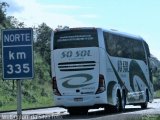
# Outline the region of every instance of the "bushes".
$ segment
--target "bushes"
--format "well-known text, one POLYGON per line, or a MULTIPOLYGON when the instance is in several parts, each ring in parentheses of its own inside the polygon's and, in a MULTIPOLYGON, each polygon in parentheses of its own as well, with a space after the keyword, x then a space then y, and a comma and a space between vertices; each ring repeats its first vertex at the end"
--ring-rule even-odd
MULTIPOLYGON (((41 107, 45 107, 53 105, 53 101, 52 90, 50 81, 51 79, 49 74, 50 70, 50 68, 48 64, 44 61, 38 53, 36 53, 35 56, 35 66, 34 64, 35 72, 35 76, 33 80, 23 80, 22 83, 22 108, 26 108, 41 107)), ((6 81, 0 80, 0 111, 16 109, 17 101, 17 90, 16 81, 15 81, 14 85, 12 80, 8 81, 6 81)))

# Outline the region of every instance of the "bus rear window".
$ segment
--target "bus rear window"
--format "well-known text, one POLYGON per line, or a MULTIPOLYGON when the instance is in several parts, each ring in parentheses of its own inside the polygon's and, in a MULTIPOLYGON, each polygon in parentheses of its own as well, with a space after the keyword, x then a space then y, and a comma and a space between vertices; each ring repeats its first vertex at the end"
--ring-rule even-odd
POLYGON ((77 30, 61 31, 55 32, 54 37, 54 49, 70 48, 88 47, 98 47, 98 39, 97 30, 95 29, 88 29, 84 30, 77 30))

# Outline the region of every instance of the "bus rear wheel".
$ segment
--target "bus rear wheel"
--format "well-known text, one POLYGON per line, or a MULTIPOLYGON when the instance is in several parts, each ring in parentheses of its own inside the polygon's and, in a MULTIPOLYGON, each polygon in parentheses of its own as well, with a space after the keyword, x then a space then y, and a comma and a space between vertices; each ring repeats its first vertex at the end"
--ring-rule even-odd
POLYGON ((147 109, 149 98, 148 92, 146 92, 146 97, 145 102, 141 104, 141 108, 143 109, 147 109))
POLYGON ((126 99, 125 92, 123 92, 122 95, 121 100, 120 111, 124 112, 125 111, 126 99))
POLYGON ((71 115, 86 115, 88 113, 88 109, 86 108, 68 108, 68 113, 71 115))
POLYGON ((120 112, 121 110, 121 99, 120 101, 121 98, 119 93, 118 91, 116 98, 116 105, 114 107, 114 111, 116 112, 120 112))

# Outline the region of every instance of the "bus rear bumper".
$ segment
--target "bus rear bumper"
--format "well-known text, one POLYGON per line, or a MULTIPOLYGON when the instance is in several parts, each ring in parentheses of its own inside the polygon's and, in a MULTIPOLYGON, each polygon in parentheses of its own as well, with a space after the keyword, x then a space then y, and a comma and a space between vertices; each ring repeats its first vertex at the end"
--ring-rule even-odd
POLYGON ((88 106, 92 106, 100 104, 107 104, 107 101, 106 94, 104 91, 103 93, 92 95, 75 96, 54 96, 54 102, 56 106, 67 107, 79 107, 79 106, 83 107, 88 106))

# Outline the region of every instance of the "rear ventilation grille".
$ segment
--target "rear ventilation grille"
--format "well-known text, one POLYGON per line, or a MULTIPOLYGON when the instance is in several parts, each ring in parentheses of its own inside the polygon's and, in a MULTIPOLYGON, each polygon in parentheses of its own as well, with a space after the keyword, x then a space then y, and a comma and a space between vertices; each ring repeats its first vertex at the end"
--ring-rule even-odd
POLYGON ((67 62, 59 63, 58 65, 58 69, 59 67, 60 71, 79 71, 90 70, 94 69, 94 68, 96 64, 96 62, 94 61, 84 61, 80 62, 67 62))

